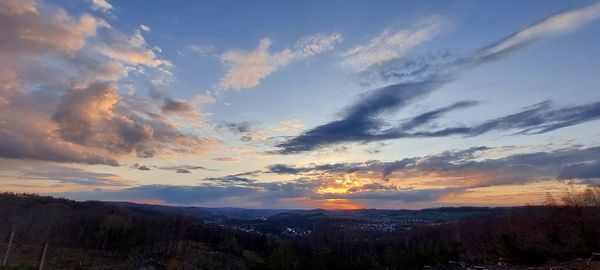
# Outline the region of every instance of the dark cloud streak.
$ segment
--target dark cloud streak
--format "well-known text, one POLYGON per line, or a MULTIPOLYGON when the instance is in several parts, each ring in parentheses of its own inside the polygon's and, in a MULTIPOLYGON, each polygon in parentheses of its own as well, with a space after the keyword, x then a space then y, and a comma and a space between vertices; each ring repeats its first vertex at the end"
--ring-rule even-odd
POLYGON ((576 10, 558 13, 522 29, 467 56, 461 58, 446 54, 397 60, 373 66, 368 70, 359 74, 359 78, 385 82, 393 80, 394 84, 372 90, 360 96, 357 102, 342 111, 341 118, 313 128, 276 145, 277 149, 272 152, 282 154, 291 154, 314 150, 323 147, 342 143, 355 142, 364 143, 368 142, 402 138, 439 137, 457 135, 474 136, 493 131, 520 129, 519 134, 538 134, 597 119, 600 115, 597 103, 550 110, 548 102, 535 105, 530 109, 489 121, 474 127, 450 127, 437 130, 412 131, 410 130, 428 123, 442 115, 459 107, 467 107, 475 104, 460 103, 411 118, 408 122, 392 128, 384 129, 388 124, 386 118, 390 114, 406 107, 417 99, 426 95, 453 81, 465 70, 500 59, 536 40, 555 34, 565 33, 599 17, 600 3, 576 10))

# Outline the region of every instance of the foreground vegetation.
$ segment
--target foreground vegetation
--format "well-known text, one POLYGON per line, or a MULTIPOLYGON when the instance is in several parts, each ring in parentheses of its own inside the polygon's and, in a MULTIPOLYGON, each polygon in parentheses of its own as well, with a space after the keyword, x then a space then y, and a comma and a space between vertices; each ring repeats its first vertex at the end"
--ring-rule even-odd
POLYGON ((6 258, 6 269, 36 269, 41 263, 45 269, 421 269, 425 266, 436 268, 459 268, 470 265, 495 265, 528 266, 573 261, 579 258, 588 258, 593 252, 600 252, 600 187, 579 193, 569 193, 542 206, 520 208, 499 216, 479 217, 450 222, 426 224, 392 232, 382 232, 340 228, 336 222, 322 222, 307 235, 291 237, 268 233, 245 232, 223 224, 207 223, 197 217, 138 209, 125 208, 111 203, 97 202, 80 202, 28 194, 2 193, 0 199, 0 263, 6 258))

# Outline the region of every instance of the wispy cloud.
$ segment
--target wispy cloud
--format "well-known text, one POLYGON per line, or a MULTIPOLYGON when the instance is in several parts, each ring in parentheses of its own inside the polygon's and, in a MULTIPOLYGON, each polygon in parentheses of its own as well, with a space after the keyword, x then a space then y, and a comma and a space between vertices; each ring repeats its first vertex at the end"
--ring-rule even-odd
POLYGON ((263 79, 275 71, 288 65, 293 62, 315 56, 322 53, 330 50, 338 43, 342 41, 342 36, 338 33, 330 34, 317 34, 304 37, 297 41, 294 47, 274 52, 269 51, 272 41, 267 38, 261 40, 257 48, 253 51, 235 50, 229 51, 221 55, 221 61, 226 65, 227 69, 226 73, 217 87, 219 91, 230 90, 237 90, 247 88, 252 88, 258 86, 263 79))
POLYGON ((203 166, 189 165, 179 165, 177 166, 162 166, 157 168, 164 170, 174 171, 177 173, 191 173, 191 171, 196 170, 202 170, 213 171, 203 166))
POLYGON ((92 8, 92 9, 97 10, 103 11, 104 12, 108 12, 113 9, 113 7, 108 1, 104 0, 91 0, 92 8))
POLYGON ((300 121, 296 119, 292 119, 290 120, 286 120, 281 122, 280 125, 274 128, 273 127, 273 131, 284 132, 293 131, 302 128, 302 125, 300 121))
POLYGON ((229 163, 238 163, 240 160, 240 158, 236 157, 219 157, 217 158, 213 158, 212 160, 216 162, 229 163))
POLYGON ((110 173, 104 173, 89 171, 86 169, 66 166, 45 162, 0 159, 2 162, 0 169, 4 172, 14 171, 18 173, 4 175, 0 175, 0 183, 5 187, 11 186, 11 183, 19 183, 20 187, 29 188, 50 187, 57 189, 65 189, 82 188, 86 189, 99 188, 122 188, 135 185, 135 182, 124 178, 118 175, 110 173))
POLYGON ((140 28, 141 30, 145 32, 150 32, 151 30, 151 28, 149 26, 142 24, 141 23, 140 28))
POLYGON ((226 122, 218 123, 215 128, 222 130, 226 130, 233 133, 238 134, 246 133, 252 131, 254 128, 254 123, 246 121, 241 121, 243 122, 226 122))
POLYGON ((217 177, 211 177, 203 179, 210 182, 214 185, 218 185, 223 184, 227 185, 236 184, 250 184, 255 182, 256 180, 244 177, 242 177, 238 175, 227 175, 229 176, 217 177))
POLYGON ((212 45, 195 44, 191 45, 188 45, 187 48, 188 50, 197 54, 203 57, 215 56, 214 53, 215 47, 212 45))
POLYGON ((140 30, 137 30, 130 36, 124 34, 119 32, 112 32, 108 43, 102 44, 98 46, 98 50, 102 53, 117 60, 133 65, 143 65, 155 68, 161 66, 169 67, 173 65, 168 61, 157 56, 152 49, 148 48, 147 44, 140 30))
POLYGON ((428 41, 440 33, 443 27, 443 20, 438 17, 432 17, 414 26, 410 29, 397 30, 389 28, 385 30, 375 37, 362 44, 357 45, 341 53, 342 60, 341 61, 342 66, 347 67, 356 71, 362 71, 368 69, 371 65, 381 64, 386 62, 403 56, 412 48, 424 42, 428 41))
POLYGON ((521 134, 542 133, 600 118, 600 110, 597 110, 598 103, 554 109, 547 104, 536 105, 531 109, 526 109, 520 112, 490 120, 482 124, 470 127, 460 126, 452 126, 437 130, 410 130, 417 126, 428 123, 441 115, 466 106, 452 106, 436 110, 417 116, 400 126, 387 123, 386 116, 403 108, 452 81, 463 71, 496 59, 536 38, 540 38, 553 34, 565 33, 599 17, 597 15, 600 3, 579 9, 556 14, 541 22, 525 28, 506 38, 472 54, 462 58, 443 55, 428 58, 402 59, 374 66, 364 72, 368 78, 374 78, 385 81, 394 81, 394 84, 372 90, 360 96, 358 101, 342 111, 340 119, 329 122, 306 131, 299 135, 277 145, 279 153, 288 154, 314 150, 324 146, 348 142, 365 142, 413 137, 438 137, 454 135, 474 136, 488 132, 514 129, 521 134), (537 33, 533 34, 518 34, 520 33, 537 33))
POLYGON ((69 185, 97 187, 120 187, 131 186, 134 182, 123 179, 117 175, 106 173, 89 172, 82 169, 72 168, 61 166, 54 166, 41 169, 38 171, 28 171, 18 177, 18 179, 25 180, 41 180, 58 182, 69 185))
POLYGON ((522 29, 511 35, 481 50, 472 57, 477 60, 498 56, 500 54, 508 52, 525 44, 545 37, 567 33, 595 20, 600 18, 600 3, 597 3, 583 8, 562 12, 551 16, 526 28, 522 29))

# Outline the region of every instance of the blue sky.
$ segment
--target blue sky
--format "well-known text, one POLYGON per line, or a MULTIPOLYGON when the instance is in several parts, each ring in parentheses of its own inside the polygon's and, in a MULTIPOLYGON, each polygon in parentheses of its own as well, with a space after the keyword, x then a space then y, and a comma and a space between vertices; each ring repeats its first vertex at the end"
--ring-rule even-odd
POLYGON ((0 46, 1 111, 0 134, 7 139, 0 145, 0 188, 5 191, 36 192, 78 199, 122 200, 164 204, 272 208, 418 208, 445 205, 512 205, 542 202, 548 194, 598 185, 600 159, 599 136, 600 92, 596 89, 600 79, 600 4, 595 1, 377 1, 313 1, 299 2, 263 1, 58 1, 8 0, 0 6, 4 45, 0 46), (537 157, 529 164, 522 157, 537 157))

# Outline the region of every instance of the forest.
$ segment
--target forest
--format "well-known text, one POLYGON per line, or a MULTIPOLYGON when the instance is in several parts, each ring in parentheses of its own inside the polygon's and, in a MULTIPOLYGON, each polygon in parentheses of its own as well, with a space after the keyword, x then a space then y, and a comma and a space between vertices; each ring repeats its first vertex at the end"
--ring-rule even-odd
POLYGON ((549 198, 544 205, 507 209, 498 215, 474 216, 443 222, 415 224, 390 231, 369 230, 359 226, 347 226, 360 221, 325 215, 321 215, 308 233, 294 235, 242 230, 228 222, 214 222, 190 215, 157 211, 148 208, 125 207, 117 203, 92 201, 81 202, 32 194, 0 193, 0 261, 3 269, 464 269, 477 267, 491 269, 514 269, 560 265, 584 269, 600 269, 600 188, 591 188, 580 192, 568 192, 559 198, 549 198))

